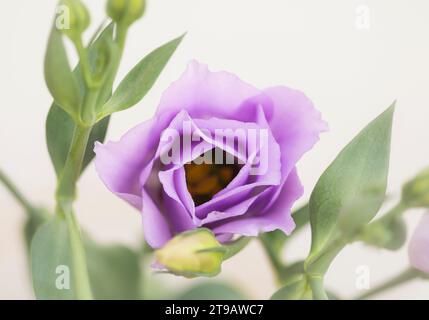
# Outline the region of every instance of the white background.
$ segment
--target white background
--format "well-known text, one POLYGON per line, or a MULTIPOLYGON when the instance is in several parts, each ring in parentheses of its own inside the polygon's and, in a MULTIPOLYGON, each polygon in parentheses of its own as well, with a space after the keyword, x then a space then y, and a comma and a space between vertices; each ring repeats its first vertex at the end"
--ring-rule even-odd
MULTIPOLYGON (((214 70, 224 69, 235 73, 245 80, 259 87, 281 84, 301 89, 312 99, 330 125, 330 132, 323 135, 321 142, 299 164, 300 174, 306 189, 305 201, 323 170, 343 147, 363 126, 397 99, 398 103, 395 117, 389 193, 393 200, 397 198, 400 186, 405 180, 429 163, 428 141, 429 101, 429 2, 425 0, 276 0, 151 0, 144 18, 131 28, 119 79, 148 51, 188 30, 188 35, 152 90, 136 107, 113 117, 108 135, 109 139, 118 139, 128 128, 152 116, 162 93, 170 82, 178 78, 189 60, 194 58, 209 65, 214 70), (361 5, 369 5, 371 22, 370 30, 359 30, 356 26, 356 9, 361 5)), ((2 1, 0 15, 0 166, 6 170, 33 201, 52 207, 55 179, 45 144, 44 123, 51 99, 44 84, 42 69, 43 56, 56 0, 23 0, 19 1, 2 1)), ((110 194, 90 166, 79 183, 78 220, 100 242, 120 242, 136 246, 141 238, 141 224, 138 212, 110 194)), ((0 298, 33 298, 26 264, 24 246, 20 232, 25 216, 20 208, 0 186, 0 298)), ((327 275, 327 285, 346 298, 356 293, 356 267, 369 266, 372 286, 401 270, 408 265, 406 249, 393 253, 377 250, 355 243, 342 252, 327 275)), ((274 283, 269 266, 256 241, 238 256, 225 264, 220 278, 233 281, 255 298, 268 298, 274 291, 274 283)), ((429 298, 429 283, 415 281, 383 295, 379 298, 429 298)), ((308 251, 310 236, 308 230, 299 236, 285 255, 290 260, 304 257, 308 251)), ((104 17, 104 0, 87 0, 93 19, 92 30, 104 17)), ((414 229, 422 210, 407 212, 410 230, 414 229)), ((171 286, 186 286, 186 280, 161 276, 173 280, 171 286)))

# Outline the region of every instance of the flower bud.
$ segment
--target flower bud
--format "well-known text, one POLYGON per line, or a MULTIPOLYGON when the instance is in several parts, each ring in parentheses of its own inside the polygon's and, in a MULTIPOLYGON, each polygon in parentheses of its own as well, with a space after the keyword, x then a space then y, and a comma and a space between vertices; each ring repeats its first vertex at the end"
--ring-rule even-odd
POLYGON ((88 11, 84 4, 79 0, 61 0, 60 5, 58 9, 57 28, 59 23, 61 25, 59 29, 70 38, 73 40, 79 37, 88 27, 90 23, 90 16, 88 11), (64 25, 61 24, 60 20, 58 20, 61 16, 63 19, 64 25))
POLYGON ((409 251, 408 249, 410 263, 413 267, 420 271, 429 275, 429 211, 423 217, 412 237, 409 246, 409 251))
POLYGON ((402 200, 404 204, 410 207, 429 207, 429 168, 424 170, 420 173, 412 180, 406 184, 403 188, 402 195, 402 200))
POLYGON ((137 20, 143 15, 145 8, 145 4, 146 4, 145 0, 109 0, 107 4, 107 13, 110 18, 114 21, 120 24, 122 23, 128 26, 137 20))
POLYGON ((175 274, 182 275, 186 277, 205 276, 212 276, 216 275, 220 272, 221 266, 225 252, 222 246, 217 240, 214 235, 209 229, 201 228, 182 233, 173 238, 163 247, 155 252, 157 262, 170 271, 175 274))

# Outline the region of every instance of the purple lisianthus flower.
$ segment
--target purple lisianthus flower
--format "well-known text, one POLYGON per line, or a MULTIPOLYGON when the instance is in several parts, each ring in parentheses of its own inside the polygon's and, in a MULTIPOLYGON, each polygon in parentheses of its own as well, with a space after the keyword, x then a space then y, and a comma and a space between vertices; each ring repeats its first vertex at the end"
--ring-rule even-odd
POLYGON ((421 221, 418 226, 413 235, 409 245, 409 256, 410 264, 415 268, 429 275, 429 212, 422 217, 421 221))
POLYGON ((220 241, 227 241, 235 235, 255 236, 260 233, 279 229, 289 235, 295 227, 290 211, 295 201, 303 195, 303 188, 297 175, 296 162, 318 141, 320 133, 327 130, 327 126, 311 102, 302 92, 281 86, 259 90, 227 72, 210 72, 206 66, 193 61, 179 80, 175 82, 165 91, 154 117, 130 130, 117 142, 96 143, 96 168, 102 180, 111 191, 141 211, 145 238, 152 247, 159 248, 175 235, 186 230, 202 227, 210 229, 220 241))

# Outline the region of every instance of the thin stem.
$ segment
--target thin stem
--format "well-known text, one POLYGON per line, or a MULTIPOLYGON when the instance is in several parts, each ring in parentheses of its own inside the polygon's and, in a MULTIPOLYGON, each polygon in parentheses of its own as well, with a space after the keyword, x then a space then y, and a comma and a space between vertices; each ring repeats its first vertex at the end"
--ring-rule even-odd
POLYGON ((66 200, 71 202, 75 199, 76 183, 80 175, 84 156, 89 137, 91 131, 91 127, 85 127, 77 125, 74 132, 69 153, 63 170, 59 178, 57 190, 56 195, 59 202, 66 200))
MULTIPOLYGON (((56 194, 57 205, 56 210, 57 214, 65 219, 69 230, 72 255, 73 267, 76 295, 77 299, 92 299, 92 295, 89 278, 84 248, 80 229, 75 217, 73 210, 73 203, 76 197, 76 184, 80 175, 85 152, 92 127, 95 122, 95 116, 94 112, 100 92, 94 85, 86 49, 83 47, 81 39, 74 41, 79 55, 81 66, 87 89, 82 107, 81 116, 83 123, 77 123, 73 134, 73 138, 64 168, 59 178, 56 194)), ((124 45, 126 32, 119 29, 118 39, 121 51, 122 52, 124 45)), ((119 65, 120 58, 118 58, 113 69, 112 80, 112 84, 119 65)))
POLYGON ((81 232, 73 212, 72 207, 73 202, 76 196, 76 184, 81 171, 83 159, 91 129, 91 127, 76 126, 73 136, 71 147, 67 158, 65 166, 58 182, 58 186, 56 196, 57 202, 57 206, 56 210, 57 214, 65 218, 69 229, 71 250, 72 256, 76 295, 77 299, 92 299, 92 295, 90 285, 88 271, 86 262, 85 251, 82 240, 81 232))
POLYGON ((72 203, 64 201, 60 203, 58 210, 62 210, 61 214, 64 216, 67 224, 70 240, 70 244, 72 259, 74 282, 74 289, 76 294, 76 298, 80 300, 88 300, 93 299, 92 290, 91 292, 90 281, 86 261, 85 250, 82 239, 81 231, 72 210, 72 203))
POLYGON ((23 194, 20 191, 17 187, 6 175, 1 169, 0 171, 0 180, 6 188, 12 195, 21 206, 28 212, 32 212, 34 209, 33 207, 23 194))
POLYGON ((380 293, 384 291, 395 287, 405 283, 419 277, 421 273, 415 269, 410 267, 399 274, 375 287, 361 295, 354 298, 354 300, 363 300, 380 293))

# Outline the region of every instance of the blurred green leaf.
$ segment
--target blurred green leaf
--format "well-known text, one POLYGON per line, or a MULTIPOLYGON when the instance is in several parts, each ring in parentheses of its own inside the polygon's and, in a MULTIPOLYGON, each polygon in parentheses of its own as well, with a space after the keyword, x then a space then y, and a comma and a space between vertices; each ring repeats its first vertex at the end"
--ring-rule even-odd
POLYGON ((192 287, 179 294, 175 299, 182 300, 245 300, 246 298, 240 291, 233 287, 228 284, 217 282, 203 282, 192 287))
POLYGON ((312 231, 312 243, 310 257, 306 260, 309 267, 320 255, 324 255, 324 268, 342 246, 341 241, 333 244, 329 252, 324 252, 336 238, 336 234, 351 236, 358 230, 371 221, 379 210, 385 198, 390 152, 390 146, 393 112, 394 114, 394 104, 357 135, 343 150, 323 174, 317 183, 310 200, 310 215, 312 231))
MULTIPOLYGON (((74 131, 76 126, 72 118, 65 112, 54 102, 49 111, 46 122, 46 137, 49 154, 57 175, 59 176, 64 166, 69 150, 74 131)), ((92 160, 95 155, 93 151, 95 141, 104 141, 110 119, 107 117, 96 124, 92 129, 83 161, 82 172, 92 160)), ((113 25, 109 24, 100 34, 100 35, 90 46, 89 51, 89 55, 91 66, 99 63, 97 59, 98 53, 97 49, 102 47, 101 44, 107 39, 113 40, 113 25)), ((80 94, 85 95, 85 90, 79 64, 73 72, 79 81, 80 94)), ((109 97, 111 92, 111 88, 101 93, 99 97, 100 103, 104 103, 109 97)))
POLYGON ((54 22, 51 31, 45 56, 44 68, 45 80, 48 88, 52 96, 57 104, 74 119, 77 119, 81 99, 81 95, 79 91, 78 83, 75 76, 72 72, 69 64, 61 33, 56 27, 54 22))
POLYGON ((26 221, 25 221, 23 233, 24 233, 24 238, 26 245, 26 246, 28 253, 30 253, 31 243, 32 240, 34 235, 40 226, 48 220, 50 216, 48 211, 43 209, 34 209, 29 212, 28 213, 26 221))
POLYGON ((311 290, 308 285, 306 280, 302 275, 300 279, 295 281, 288 284, 276 292, 271 298, 271 300, 308 300, 312 299, 312 294, 311 290))
POLYGON ((31 267, 34 291, 37 299, 45 300, 56 299, 74 299, 75 297, 71 268, 72 264, 70 249, 70 244, 68 228, 65 220, 57 216, 55 216, 40 227, 35 234, 31 243, 31 267))
MULTIPOLYGON (((84 241, 91 285, 95 299, 139 299, 141 292, 141 274, 139 256, 136 252, 122 245, 99 245, 86 236, 84 241)), ((47 212, 40 210, 30 213, 24 228, 24 234, 30 252, 31 239, 35 238, 33 245, 38 247, 32 250, 32 270, 38 274, 45 274, 47 278, 36 281, 39 285, 35 296, 39 299, 63 299, 75 298, 69 290, 58 290, 50 285, 55 278, 59 276, 54 270, 53 275, 42 268, 52 268, 61 264, 71 266, 68 253, 69 247, 68 231, 64 221, 56 217, 44 224, 49 216, 47 212), (45 250, 40 246, 46 246, 45 250), (64 264, 59 261, 66 261, 64 264), (37 239, 35 235, 37 230, 37 239), (53 246, 54 250, 50 251, 53 246)))
POLYGON ((182 40, 184 36, 183 35, 175 39, 154 50, 140 61, 126 76, 121 82, 116 90, 111 97, 102 108, 99 118, 100 119, 113 113, 130 108, 139 102, 147 93, 153 85, 182 40))
POLYGON ((90 280, 93 293, 95 299, 112 300, 124 299, 135 300, 140 298, 140 278, 141 274, 140 269, 140 263, 138 254, 125 246, 119 245, 102 246, 95 243, 86 237, 85 244, 90 280))
MULTIPOLYGON (((139 254, 122 245, 113 245, 105 246, 97 244, 86 236, 84 242, 92 290, 95 299, 106 299, 110 300, 121 299, 139 299, 141 291, 139 254)), ((55 216, 48 222, 40 227, 34 237, 31 247, 31 260, 34 288, 37 299, 75 299, 72 287, 73 283, 71 279, 72 274, 70 271, 70 290, 59 290, 55 285, 60 274, 56 273, 58 266, 65 265, 71 269, 71 263, 68 231, 65 221, 55 216)), ((31 215, 25 227, 25 233, 26 239, 31 239, 35 230, 44 219, 37 215, 31 215)))

